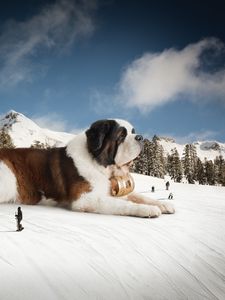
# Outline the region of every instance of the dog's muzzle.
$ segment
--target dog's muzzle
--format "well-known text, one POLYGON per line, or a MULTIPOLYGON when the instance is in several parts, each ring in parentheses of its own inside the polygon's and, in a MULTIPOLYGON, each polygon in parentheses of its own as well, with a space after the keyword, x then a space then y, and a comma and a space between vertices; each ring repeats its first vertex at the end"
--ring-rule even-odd
POLYGON ((131 175, 129 174, 122 176, 117 176, 113 177, 110 179, 111 183, 111 195, 114 196, 121 197, 119 196, 124 196, 132 192, 133 191, 135 186, 134 181, 131 175))

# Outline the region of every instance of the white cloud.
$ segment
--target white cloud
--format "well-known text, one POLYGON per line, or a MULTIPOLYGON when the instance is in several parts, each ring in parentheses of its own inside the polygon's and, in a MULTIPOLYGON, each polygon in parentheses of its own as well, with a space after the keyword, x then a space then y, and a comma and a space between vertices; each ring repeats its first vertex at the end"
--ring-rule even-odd
POLYGON ((86 128, 77 128, 70 130, 69 133, 76 135, 80 133, 84 132, 88 129, 86 128))
POLYGON ((202 57, 207 51, 211 51, 215 55, 224 54, 224 44, 216 38, 207 38, 197 43, 188 45, 184 49, 180 50, 171 48, 159 53, 147 53, 134 61, 127 67, 123 73, 119 85, 117 99, 128 107, 136 107, 143 111, 150 111, 167 103, 172 102, 183 96, 187 99, 199 101, 205 98, 209 99, 211 95, 213 101, 214 97, 225 100, 225 67, 216 72, 210 72, 202 67, 202 57))
POLYGON ((56 131, 60 131, 65 132, 67 129, 68 125, 66 121, 62 119, 62 117, 56 113, 49 113, 49 114, 41 116, 33 116, 32 119, 34 122, 38 124, 41 128, 45 128, 56 131))
POLYGON ((46 66, 34 65, 32 59, 37 58, 37 55, 42 54, 44 50, 50 51, 55 50, 60 51, 72 45, 77 38, 86 36, 92 33, 94 29, 93 16, 93 12, 97 6, 96 1, 88 0, 75 1, 73 0, 58 0, 50 5, 46 5, 38 14, 27 20, 22 22, 11 20, 5 23, 3 28, 1 28, 0 43, 0 86, 5 86, 14 85, 22 81, 31 81, 35 72, 46 72, 46 66))
POLYGON ((36 124, 42 128, 60 132, 65 132, 73 134, 77 134, 84 131, 84 128, 75 127, 71 128, 70 127, 67 121, 60 115, 57 113, 53 112, 48 114, 39 116, 37 115, 32 116, 31 118, 36 124))

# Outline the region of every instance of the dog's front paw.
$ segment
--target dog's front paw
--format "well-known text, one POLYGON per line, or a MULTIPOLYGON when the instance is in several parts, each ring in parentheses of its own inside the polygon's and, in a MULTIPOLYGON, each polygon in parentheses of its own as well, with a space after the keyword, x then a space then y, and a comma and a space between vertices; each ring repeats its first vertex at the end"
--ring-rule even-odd
POLYGON ((159 217, 161 215, 161 211, 159 207, 150 205, 139 205, 139 209, 137 210, 139 210, 138 214, 140 217, 151 218, 159 217))
POLYGON ((158 208, 160 207, 154 206, 153 205, 148 207, 150 208, 149 211, 149 216, 150 218, 159 217, 161 214, 161 210, 158 208))
POLYGON ((175 213, 175 209, 173 205, 174 204, 168 203, 160 203, 160 209, 163 214, 171 214, 175 213))

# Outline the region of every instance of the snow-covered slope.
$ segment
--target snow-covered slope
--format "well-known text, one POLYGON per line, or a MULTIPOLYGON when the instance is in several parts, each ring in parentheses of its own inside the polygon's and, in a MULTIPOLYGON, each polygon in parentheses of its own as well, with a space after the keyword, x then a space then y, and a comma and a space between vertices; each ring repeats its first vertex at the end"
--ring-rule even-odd
POLYGON ((34 122, 22 114, 14 111, 10 111, 4 116, 0 120, 0 129, 4 128, 11 137, 13 142, 16 147, 30 147, 36 140, 44 144, 47 144, 51 146, 59 146, 67 144, 68 141, 73 138, 74 135, 68 133, 51 131, 51 130, 41 128, 34 122))
MULTIPOLYGON (((23 224, 25 228, 21 233, 15 232, 16 225, 14 219, 15 205, 0 205, 0 299, 7 300, 59 300, 116 299, 181 300, 185 299, 194 300, 225 300, 225 220, 224 216, 225 208, 225 188, 221 187, 179 184, 171 182, 170 188, 174 195, 173 201, 177 212, 173 215, 163 215, 155 219, 144 219, 129 217, 110 216, 72 212, 59 208, 53 208, 37 206, 22 206, 24 217, 23 224)), ((135 174, 136 190, 167 202, 168 193, 165 189, 165 182, 160 179, 135 174), (152 184, 156 188, 156 193, 148 193, 152 184)))
MULTIPOLYGON (((225 159, 225 144, 214 141, 200 141, 192 143, 195 145, 198 157, 203 161, 206 157, 209 160, 214 160, 217 156, 222 155, 225 159)), ((182 157, 185 145, 176 143, 174 140, 167 138, 160 137, 159 142, 163 147, 165 154, 170 153, 172 149, 176 148, 180 156, 181 157, 182 157)))

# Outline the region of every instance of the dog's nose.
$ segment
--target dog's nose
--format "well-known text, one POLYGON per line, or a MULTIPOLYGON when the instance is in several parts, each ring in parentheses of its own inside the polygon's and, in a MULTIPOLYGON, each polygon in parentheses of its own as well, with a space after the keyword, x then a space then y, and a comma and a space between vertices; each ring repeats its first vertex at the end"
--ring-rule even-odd
POLYGON ((143 141, 143 136, 141 135, 136 135, 135 137, 135 141, 136 140, 139 142, 143 141))

